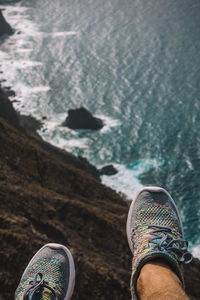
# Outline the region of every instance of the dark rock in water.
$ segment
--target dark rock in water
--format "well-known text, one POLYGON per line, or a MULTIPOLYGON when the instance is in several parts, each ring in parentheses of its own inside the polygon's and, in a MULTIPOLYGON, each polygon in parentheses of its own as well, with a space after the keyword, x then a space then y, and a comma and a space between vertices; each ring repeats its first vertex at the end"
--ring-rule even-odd
POLYGON ((6 21, 3 15, 1 9, 0 12, 0 36, 1 36, 5 34, 12 34, 13 32, 12 28, 11 27, 6 21))
POLYGON ((4 89, 6 93, 9 97, 15 97, 16 95, 15 91, 12 90, 11 87, 4 87, 4 89))
POLYGON ((86 129, 97 130, 102 128, 103 127, 103 123, 101 119, 93 117, 91 113, 87 110, 85 108, 81 107, 81 108, 68 111, 68 116, 65 121, 65 122, 61 125, 66 126, 72 129, 86 129))
POLYGON ((105 166, 99 170, 101 176, 102 175, 106 175, 110 176, 114 175, 118 173, 118 170, 112 165, 108 165, 106 166, 105 166))
POLYGON ((16 96, 15 91, 11 90, 8 91, 8 96, 11 97, 15 97, 16 96))

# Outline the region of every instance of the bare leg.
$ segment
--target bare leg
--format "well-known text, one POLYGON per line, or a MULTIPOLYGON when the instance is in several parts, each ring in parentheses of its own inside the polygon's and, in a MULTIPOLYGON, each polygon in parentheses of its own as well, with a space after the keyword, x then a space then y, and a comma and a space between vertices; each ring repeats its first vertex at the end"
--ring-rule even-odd
POLYGON ((173 272, 168 264, 161 260, 153 260, 153 261, 146 263, 142 268, 139 276, 137 282, 137 292, 139 296, 140 300, 189 300, 182 287, 182 285, 179 279, 174 272, 173 272))

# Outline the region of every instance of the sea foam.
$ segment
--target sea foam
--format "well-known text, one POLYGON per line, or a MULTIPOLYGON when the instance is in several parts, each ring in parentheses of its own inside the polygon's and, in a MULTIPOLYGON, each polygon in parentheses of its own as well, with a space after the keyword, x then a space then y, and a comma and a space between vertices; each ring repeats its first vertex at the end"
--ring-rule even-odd
POLYGON ((143 185, 142 185, 140 181, 140 177, 143 173, 149 171, 147 170, 154 169, 160 167, 163 163, 162 159, 160 161, 153 159, 141 159, 131 164, 126 166, 118 164, 113 164, 114 166, 118 171, 117 175, 111 176, 102 176, 102 182, 106 185, 110 186, 118 192, 122 192, 129 199, 127 200, 132 200, 136 192, 141 189, 143 185))
POLYGON ((200 245, 198 245, 193 247, 192 248, 192 254, 195 258, 196 257, 200 259, 200 245))

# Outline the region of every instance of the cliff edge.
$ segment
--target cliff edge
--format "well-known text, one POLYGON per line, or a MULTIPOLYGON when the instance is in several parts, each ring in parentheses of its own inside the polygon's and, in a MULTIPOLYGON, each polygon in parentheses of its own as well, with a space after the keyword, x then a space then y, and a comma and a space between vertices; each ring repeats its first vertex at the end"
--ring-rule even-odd
MULTIPOLYGON (((130 299, 129 283, 131 268, 131 256, 126 239, 125 226, 128 209, 128 204, 122 200, 118 194, 103 185, 89 173, 70 162, 68 155, 64 150, 60 157, 56 150, 51 151, 51 145, 45 146, 39 140, 30 136, 7 117, 1 114, 0 121, 0 235, 1 242, 0 255, 0 283, 1 287, 0 299, 13 299, 15 290, 25 266, 33 255, 43 244, 51 242, 61 243, 69 247, 74 256, 76 269, 76 280, 75 291, 72 299, 103 299, 130 299)), ((192 299, 200 299, 200 262, 196 258, 185 271, 186 290, 192 299)), ((77 158, 70 154, 76 162, 77 158)), ((0 104, 2 99, 0 95, 0 104)))

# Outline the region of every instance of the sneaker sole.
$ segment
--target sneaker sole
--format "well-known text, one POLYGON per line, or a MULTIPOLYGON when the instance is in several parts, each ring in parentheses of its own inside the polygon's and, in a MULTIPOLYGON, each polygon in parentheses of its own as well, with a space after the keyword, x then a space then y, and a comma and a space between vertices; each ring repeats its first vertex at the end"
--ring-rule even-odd
POLYGON ((135 196, 133 199, 129 209, 126 226, 126 230, 128 242, 130 248, 133 254, 133 248, 131 238, 131 218, 134 205, 135 202, 140 193, 145 192, 143 191, 152 192, 163 192, 168 196, 170 200, 173 204, 175 208, 177 215, 178 216, 181 228, 181 232, 183 236, 183 229, 182 224, 178 210, 174 201, 170 195, 165 189, 158 187, 151 186, 149 187, 145 187, 140 190, 135 196))
POLYGON ((48 246, 49 247, 56 249, 60 249, 64 250, 68 258, 69 262, 69 273, 70 271, 69 280, 69 284, 68 288, 67 293, 64 298, 63 300, 69 300, 71 297, 73 293, 75 284, 75 270, 74 261, 71 253, 68 248, 60 244, 52 243, 48 243, 50 244, 46 244, 41 248, 40 248, 32 258, 29 263, 24 272, 21 278, 22 278, 31 264, 36 255, 43 249, 48 246))

